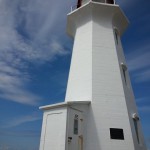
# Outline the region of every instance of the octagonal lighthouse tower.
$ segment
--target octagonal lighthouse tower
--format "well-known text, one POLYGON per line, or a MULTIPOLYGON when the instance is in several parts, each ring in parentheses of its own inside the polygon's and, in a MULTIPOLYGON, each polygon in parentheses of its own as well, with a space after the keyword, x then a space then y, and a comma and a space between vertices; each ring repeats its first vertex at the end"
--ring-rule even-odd
POLYGON ((120 38, 127 27, 128 21, 118 5, 115 4, 114 0, 78 0, 76 9, 72 10, 72 12, 68 14, 67 31, 70 36, 74 38, 74 43, 71 63, 66 95, 65 102, 57 104, 40 107, 44 112, 40 146, 40 150, 146 150, 143 135, 141 129, 140 121, 137 110, 127 68, 123 51, 120 38))

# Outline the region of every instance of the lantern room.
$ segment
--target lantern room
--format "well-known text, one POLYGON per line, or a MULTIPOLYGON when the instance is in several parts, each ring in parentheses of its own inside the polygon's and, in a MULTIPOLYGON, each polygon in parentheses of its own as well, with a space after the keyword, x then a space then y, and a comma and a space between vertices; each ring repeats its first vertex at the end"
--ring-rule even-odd
POLYGON ((115 4, 115 0, 78 0, 77 3, 77 8, 78 8, 90 1, 101 3, 111 4, 115 4))

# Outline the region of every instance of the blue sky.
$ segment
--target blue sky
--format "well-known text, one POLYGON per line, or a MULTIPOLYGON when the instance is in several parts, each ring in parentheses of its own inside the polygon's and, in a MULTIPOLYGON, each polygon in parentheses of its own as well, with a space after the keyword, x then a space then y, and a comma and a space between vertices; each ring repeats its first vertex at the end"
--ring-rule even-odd
MULTIPOLYGON (((75 0, 5 0, 0 0, 0 150, 8 149, 9 150, 38 150, 39 144, 42 120, 42 112, 37 108, 40 106, 64 101, 65 93, 69 70, 73 41, 66 34, 66 16, 70 11, 71 6, 75 4, 75 0)), ((123 10, 129 19, 130 24, 123 37, 122 36, 122 41, 127 62, 130 73, 132 84, 138 108, 141 119, 146 143, 150 150, 150 69, 150 0, 118 0, 117 2, 123 10)))

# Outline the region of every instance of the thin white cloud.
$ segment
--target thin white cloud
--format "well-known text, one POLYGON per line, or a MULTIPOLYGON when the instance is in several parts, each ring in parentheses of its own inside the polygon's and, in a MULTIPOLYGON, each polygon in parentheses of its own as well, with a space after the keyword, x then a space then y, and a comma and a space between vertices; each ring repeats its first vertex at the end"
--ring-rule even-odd
POLYGON ((139 106, 138 109, 140 112, 149 113, 150 113, 150 107, 145 105, 143 106, 139 106))
POLYGON ((146 82, 150 81, 150 69, 142 72, 140 72, 134 75, 134 80, 138 82, 146 82))
POLYGON ((116 3, 120 5, 122 8, 129 9, 130 8, 134 5, 135 5, 136 2, 137 4, 137 0, 116 0, 116 3))
POLYGON ((24 124, 24 123, 33 122, 41 119, 41 117, 37 114, 31 114, 33 115, 21 116, 16 118, 10 119, 8 120, 10 121, 5 122, 5 125, 0 127, 4 128, 9 128, 18 126, 24 124))
POLYGON ((41 98, 31 93, 24 87, 27 85, 25 84, 29 82, 29 78, 27 73, 24 72, 24 73, 20 71, 21 70, 15 68, 10 65, 7 64, 3 62, 0 62, 0 97, 1 99, 5 99, 9 100, 23 104, 33 105, 37 105, 40 99, 41 98))
POLYGON ((64 3, 60 0, 24 0, 12 0, 14 1, 6 0, 1 0, 0 3, 0 65, 0 98, 9 100, 23 104, 36 105, 41 98, 27 90, 27 86, 30 82, 30 75, 27 70, 28 66, 28 62, 33 63, 40 64, 44 63, 48 61, 52 61, 55 57, 60 56, 67 55, 68 51, 64 48, 63 43, 59 37, 64 34, 65 28, 65 24, 64 20, 71 6, 71 0, 64 1, 64 3))
POLYGON ((150 97, 140 97, 136 99, 137 104, 138 106, 138 110, 141 111, 139 112, 150 113, 150 104, 149 106, 150 102, 149 104, 150 100, 150 97))
POLYGON ((146 46, 142 47, 144 46, 137 48, 133 48, 136 49, 132 54, 132 52, 127 55, 127 60, 128 60, 127 62, 129 66, 129 70, 131 71, 135 71, 145 68, 150 67, 150 60, 149 62, 150 54, 150 50, 149 52, 150 48, 150 44, 148 43, 147 42, 146 46))
POLYGON ((0 136, 6 136, 21 137, 40 137, 40 131, 30 130, 24 130, 14 131, 10 131, 7 129, 4 130, 4 127, 2 131, 0 131, 0 136))
POLYGON ((136 100, 138 103, 142 103, 140 102, 144 103, 148 101, 150 101, 150 97, 138 97, 140 98, 136 98, 136 100))
POLYGON ((135 48, 134 46, 135 51, 128 54, 127 57, 127 61, 129 69, 129 70, 132 74, 132 76, 134 80, 134 81, 139 82, 145 82, 150 81, 150 59, 149 61, 150 55, 150 46, 148 42, 147 44, 144 44, 146 45, 141 47, 135 48))

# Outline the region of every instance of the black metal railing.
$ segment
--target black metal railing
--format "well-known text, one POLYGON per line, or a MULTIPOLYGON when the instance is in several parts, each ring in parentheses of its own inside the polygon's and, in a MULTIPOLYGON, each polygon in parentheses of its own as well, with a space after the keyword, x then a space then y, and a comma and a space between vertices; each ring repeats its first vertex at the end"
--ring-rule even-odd
MULTIPOLYGON (((101 3, 111 4, 115 4, 115 0, 89 0, 89 3, 91 1, 101 3)), ((71 6, 71 12, 81 7, 82 5, 81 0, 79 4, 79 0, 77 4, 78 5, 71 6)))

